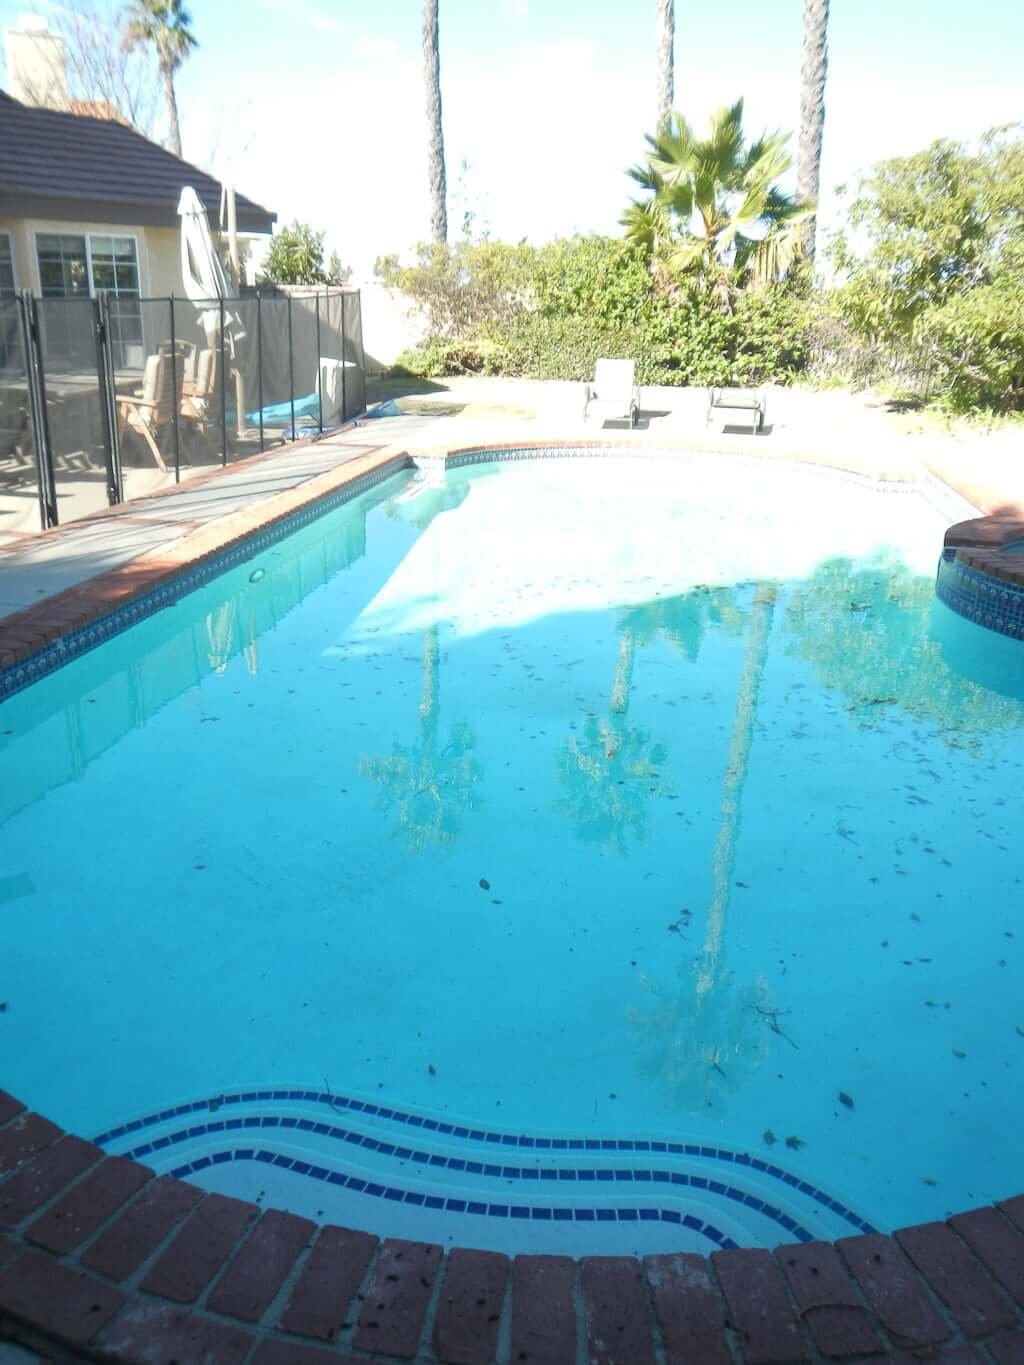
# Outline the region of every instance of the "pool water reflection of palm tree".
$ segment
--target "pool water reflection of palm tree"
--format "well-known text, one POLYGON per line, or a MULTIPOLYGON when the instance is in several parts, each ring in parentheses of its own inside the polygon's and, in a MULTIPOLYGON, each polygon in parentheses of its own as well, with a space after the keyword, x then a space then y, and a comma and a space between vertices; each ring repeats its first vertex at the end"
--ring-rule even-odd
POLYGON ((705 632, 711 626, 732 634, 741 631, 743 618, 731 589, 698 587, 678 597, 657 599, 625 611, 619 621, 616 665, 606 716, 588 715, 581 730, 562 745, 557 756, 558 777, 565 793, 557 809, 569 819, 582 841, 611 847, 626 856, 631 840, 645 842, 648 831, 648 808, 651 798, 662 793, 661 770, 668 757, 668 747, 653 740, 648 732, 628 721, 636 651, 664 638, 689 661, 696 661, 705 632))
MULTIPOLYGON (((461 813, 479 808, 480 800, 477 789, 482 773, 473 756, 477 738, 467 721, 456 722, 442 744, 440 720, 440 632, 436 622, 424 632, 422 693, 419 708, 419 742, 411 745, 393 744, 390 755, 362 758, 359 772, 380 788, 379 808, 385 812, 394 810, 409 849, 419 853, 429 846, 453 843, 462 828, 461 813)), ((436 483, 424 478, 410 484, 407 495, 390 504, 387 515, 425 532, 436 516, 459 506, 469 493, 466 481, 436 483)))
POLYGON ((766 1018, 771 1016, 768 982, 760 973, 751 983, 736 985, 727 966, 725 951, 726 933, 740 821, 742 795, 747 775, 759 694, 769 646, 775 602, 775 588, 765 584, 755 590, 749 617, 745 651, 721 793, 718 828, 712 859, 712 894, 704 920, 703 947, 694 961, 679 963, 680 988, 666 994, 647 984, 655 1000, 649 1009, 632 1008, 626 1016, 630 1031, 643 1048, 644 1068, 687 1108, 705 1107, 716 1093, 731 1087, 757 1067, 767 1054, 766 1018))
POLYGON ((361 759, 360 773, 380 788, 379 806, 384 812, 396 811, 399 826, 411 851, 422 852, 427 846, 454 842, 461 828, 461 812, 478 808, 477 786, 482 774, 473 756, 476 740, 472 729, 465 720, 453 724, 446 742, 442 742, 440 719, 440 649, 438 627, 434 624, 425 632, 423 659, 423 688, 419 711, 420 727, 418 744, 405 745, 394 742, 391 753, 383 757, 361 759))

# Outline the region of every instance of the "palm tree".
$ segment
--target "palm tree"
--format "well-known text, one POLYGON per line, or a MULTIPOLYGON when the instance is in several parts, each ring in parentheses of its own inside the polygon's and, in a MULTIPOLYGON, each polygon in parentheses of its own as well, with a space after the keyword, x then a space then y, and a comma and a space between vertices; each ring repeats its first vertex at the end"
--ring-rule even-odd
POLYGON ((422 31, 422 38, 429 147, 429 173, 431 197, 431 222, 433 241, 444 246, 447 240, 446 177, 443 136, 438 24, 439 0, 424 0, 422 31))
POLYGON ((657 129, 659 137, 667 133, 674 99, 674 35, 675 29, 674 0, 657 0, 658 46, 657 129))
POLYGON ((123 46, 127 52, 142 44, 154 47, 163 81, 168 114, 171 148, 178 158, 182 155, 180 128, 174 84, 174 74, 198 42, 190 30, 191 17, 180 0, 134 0, 127 12, 123 46))
MULTIPOLYGON (((797 194, 800 199, 816 207, 819 190, 821 157, 825 113, 824 98, 827 70, 827 29, 830 0, 804 0, 804 32, 801 74, 801 95, 797 194)), ((803 250, 808 259, 813 261, 815 251, 816 217, 812 214, 804 225, 803 250)))
POLYGON ((673 276, 688 277, 706 285, 727 307, 734 288, 780 280, 800 253, 800 233, 811 209, 783 191, 774 183, 791 167, 787 135, 766 133, 747 144, 743 129, 743 100, 713 113, 706 138, 698 138, 680 114, 672 113, 666 134, 648 138, 648 163, 630 169, 629 174, 649 192, 648 200, 634 201, 622 220, 628 239, 648 253, 662 241, 665 263, 673 276))

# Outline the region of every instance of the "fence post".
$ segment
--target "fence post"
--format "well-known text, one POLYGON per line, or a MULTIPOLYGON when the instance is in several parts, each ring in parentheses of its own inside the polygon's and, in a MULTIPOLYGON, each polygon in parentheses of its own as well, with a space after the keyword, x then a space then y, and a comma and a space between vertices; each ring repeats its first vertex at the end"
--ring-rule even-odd
POLYGON ((346 333, 346 293, 342 292, 339 297, 341 308, 341 340, 342 366, 342 422, 347 421, 349 416, 347 394, 347 356, 346 333))
POLYGON ((106 291, 101 291, 93 301, 93 317, 97 351, 97 373, 106 465, 108 504, 114 505, 123 501, 123 494, 116 426, 116 402, 109 332, 109 303, 106 291))
POLYGON ((19 297, 24 359, 28 391, 29 410, 36 467, 41 525, 44 529, 58 524, 56 493, 42 363, 41 335, 33 297, 26 289, 19 297))
POLYGON ((315 298, 316 342, 317 358, 317 382, 319 435, 323 435, 324 428, 323 421, 323 377, 319 290, 316 291, 315 298))
POLYGON ((361 309, 361 290, 354 291, 355 305, 358 311, 359 321, 359 342, 358 371, 360 378, 360 411, 365 411, 367 402, 366 367, 364 338, 361 309))
POLYGON ((287 294, 288 345, 290 395, 291 431, 291 441, 296 440, 294 396, 294 365, 293 342, 292 309, 292 299, 290 294, 287 294))
POLYGON ((219 379, 221 410, 222 448, 222 468, 227 462, 227 433, 226 388, 225 340, 225 308, 223 296, 219 300, 219 379))
POLYGON ((176 343, 174 293, 169 296, 171 358, 172 374, 173 416, 173 424, 175 459, 175 483, 180 484, 180 421, 181 389, 178 384, 178 377, 177 373, 178 361, 176 343))
POLYGON ((262 327, 261 292, 257 290, 256 298, 257 314, 257 354, 258 366, 257 387, 258 391, 260 447, 261 454, 265 450, 264 437, 264 421, 263 408, 264 404, 262 327))

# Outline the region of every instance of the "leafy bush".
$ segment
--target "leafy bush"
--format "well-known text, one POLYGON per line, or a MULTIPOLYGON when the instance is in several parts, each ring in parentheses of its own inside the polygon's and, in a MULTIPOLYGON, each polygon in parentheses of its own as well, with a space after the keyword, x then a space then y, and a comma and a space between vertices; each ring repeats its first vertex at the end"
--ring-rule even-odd
POLYGON ((432 244, 418 246, 416 264, 402 267, 397 256, 382 257, 376 263, 376 274, 387 287, 400 290, 425 319, 431 339, 463 337, 485 324, 504 325, 528 305, 536 250, 530 246, 488 242, 476 243, 461 241, 451 246, 432 244))
POLYGON ((504 372, 502 345, 483 335, 477 337, 465 338, 431 337, 413 348, 404 351, 397 357, 392 373, 426 378, 483 373, 499 374, 504 372))
POLYGON ((927 311, 919 321, 918 335, 931 352, 937 386, 945 405, 958 413, 986 407, 1003 411, 1024 409, 1024 280, 1018 280, 1015 286, 1008 281, 980 287, 927 311))
POLYGON ((272 283, 296 285, 313 285, 317 284, 340 285, 345 283, 351 272, 343 267, 337 253, 333 251, 326 266, 324 264, 324 232, 315 232, 310 225, 296 221, 282 228, 274 235, 262 268, 262 279, 272 283))
POLYGON ((1017 129, 1000 129, 987 135, 976 150, 942 140, 914 156, 882 162, 860 184, 850 210, 851 223, 861 234, 863 248, 854 252, 840 234, 834 260, 845 280, 833 297, 839 316, 868 352, 880 346, 896 351, 910 368, 926 358, 933 390, 941 403, 954 411, 1024 408, 1024 143, 1017 129))
POLYGON ((452 250, 425 249, 417 266, 405 271, 382 262, 385 278, 404 287, 423 309, 435 329, 426 342, 399 357, 398 365, 417 375, 488 373, 543 379, 585 380, 591 377, 599 356, 631 356, 637 361, 638 382, 645 384, 694 385, 785 382, 801 372, 807 363, 809 310, 806 290, 796 287, 739 294, 730 313, 699 293, 668 294, 657 288, 640 252, 615 238, 589 237, 557 241, 538 249, 489 243, 452 250))

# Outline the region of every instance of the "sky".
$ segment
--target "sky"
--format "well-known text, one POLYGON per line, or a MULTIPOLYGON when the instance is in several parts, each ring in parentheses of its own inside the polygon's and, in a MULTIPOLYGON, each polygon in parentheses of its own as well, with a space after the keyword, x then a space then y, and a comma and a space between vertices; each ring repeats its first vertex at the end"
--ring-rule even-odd
MULTIPOLYGON (((187 0, 199 46, 179 73, 177 84, 185 157, 234 181, 239 190, 278 213, 279 222, 310 221, 363 279, 381 253, 403 254, 430 234, 419 0, 187 0)), ((644 136, 654 125, 656 70, 655 0, 440 0, 441 69, 451 237, 459 234, 466 210, 496 239, 538 241, 582 231, 618 232, 617 222, 634 188, 624 170, 644 155, 644 136)), ((825 229, 842 219, 834 190, 879 159, 912 153, 938 137, 973 139, 989 127, 1024 118, 1020 56, 1024 48, 1024 5, 1016 0, 832 0, 821 209, 825 229)), ((744 97, 748 131, 798 128, 802 0, 730 0, 729 6, 676 1, 676 106, 699 127, 714 108, 744 97)), ((59 0, 0 0, 0 28, 25 11, 54 12, 59 0)))

